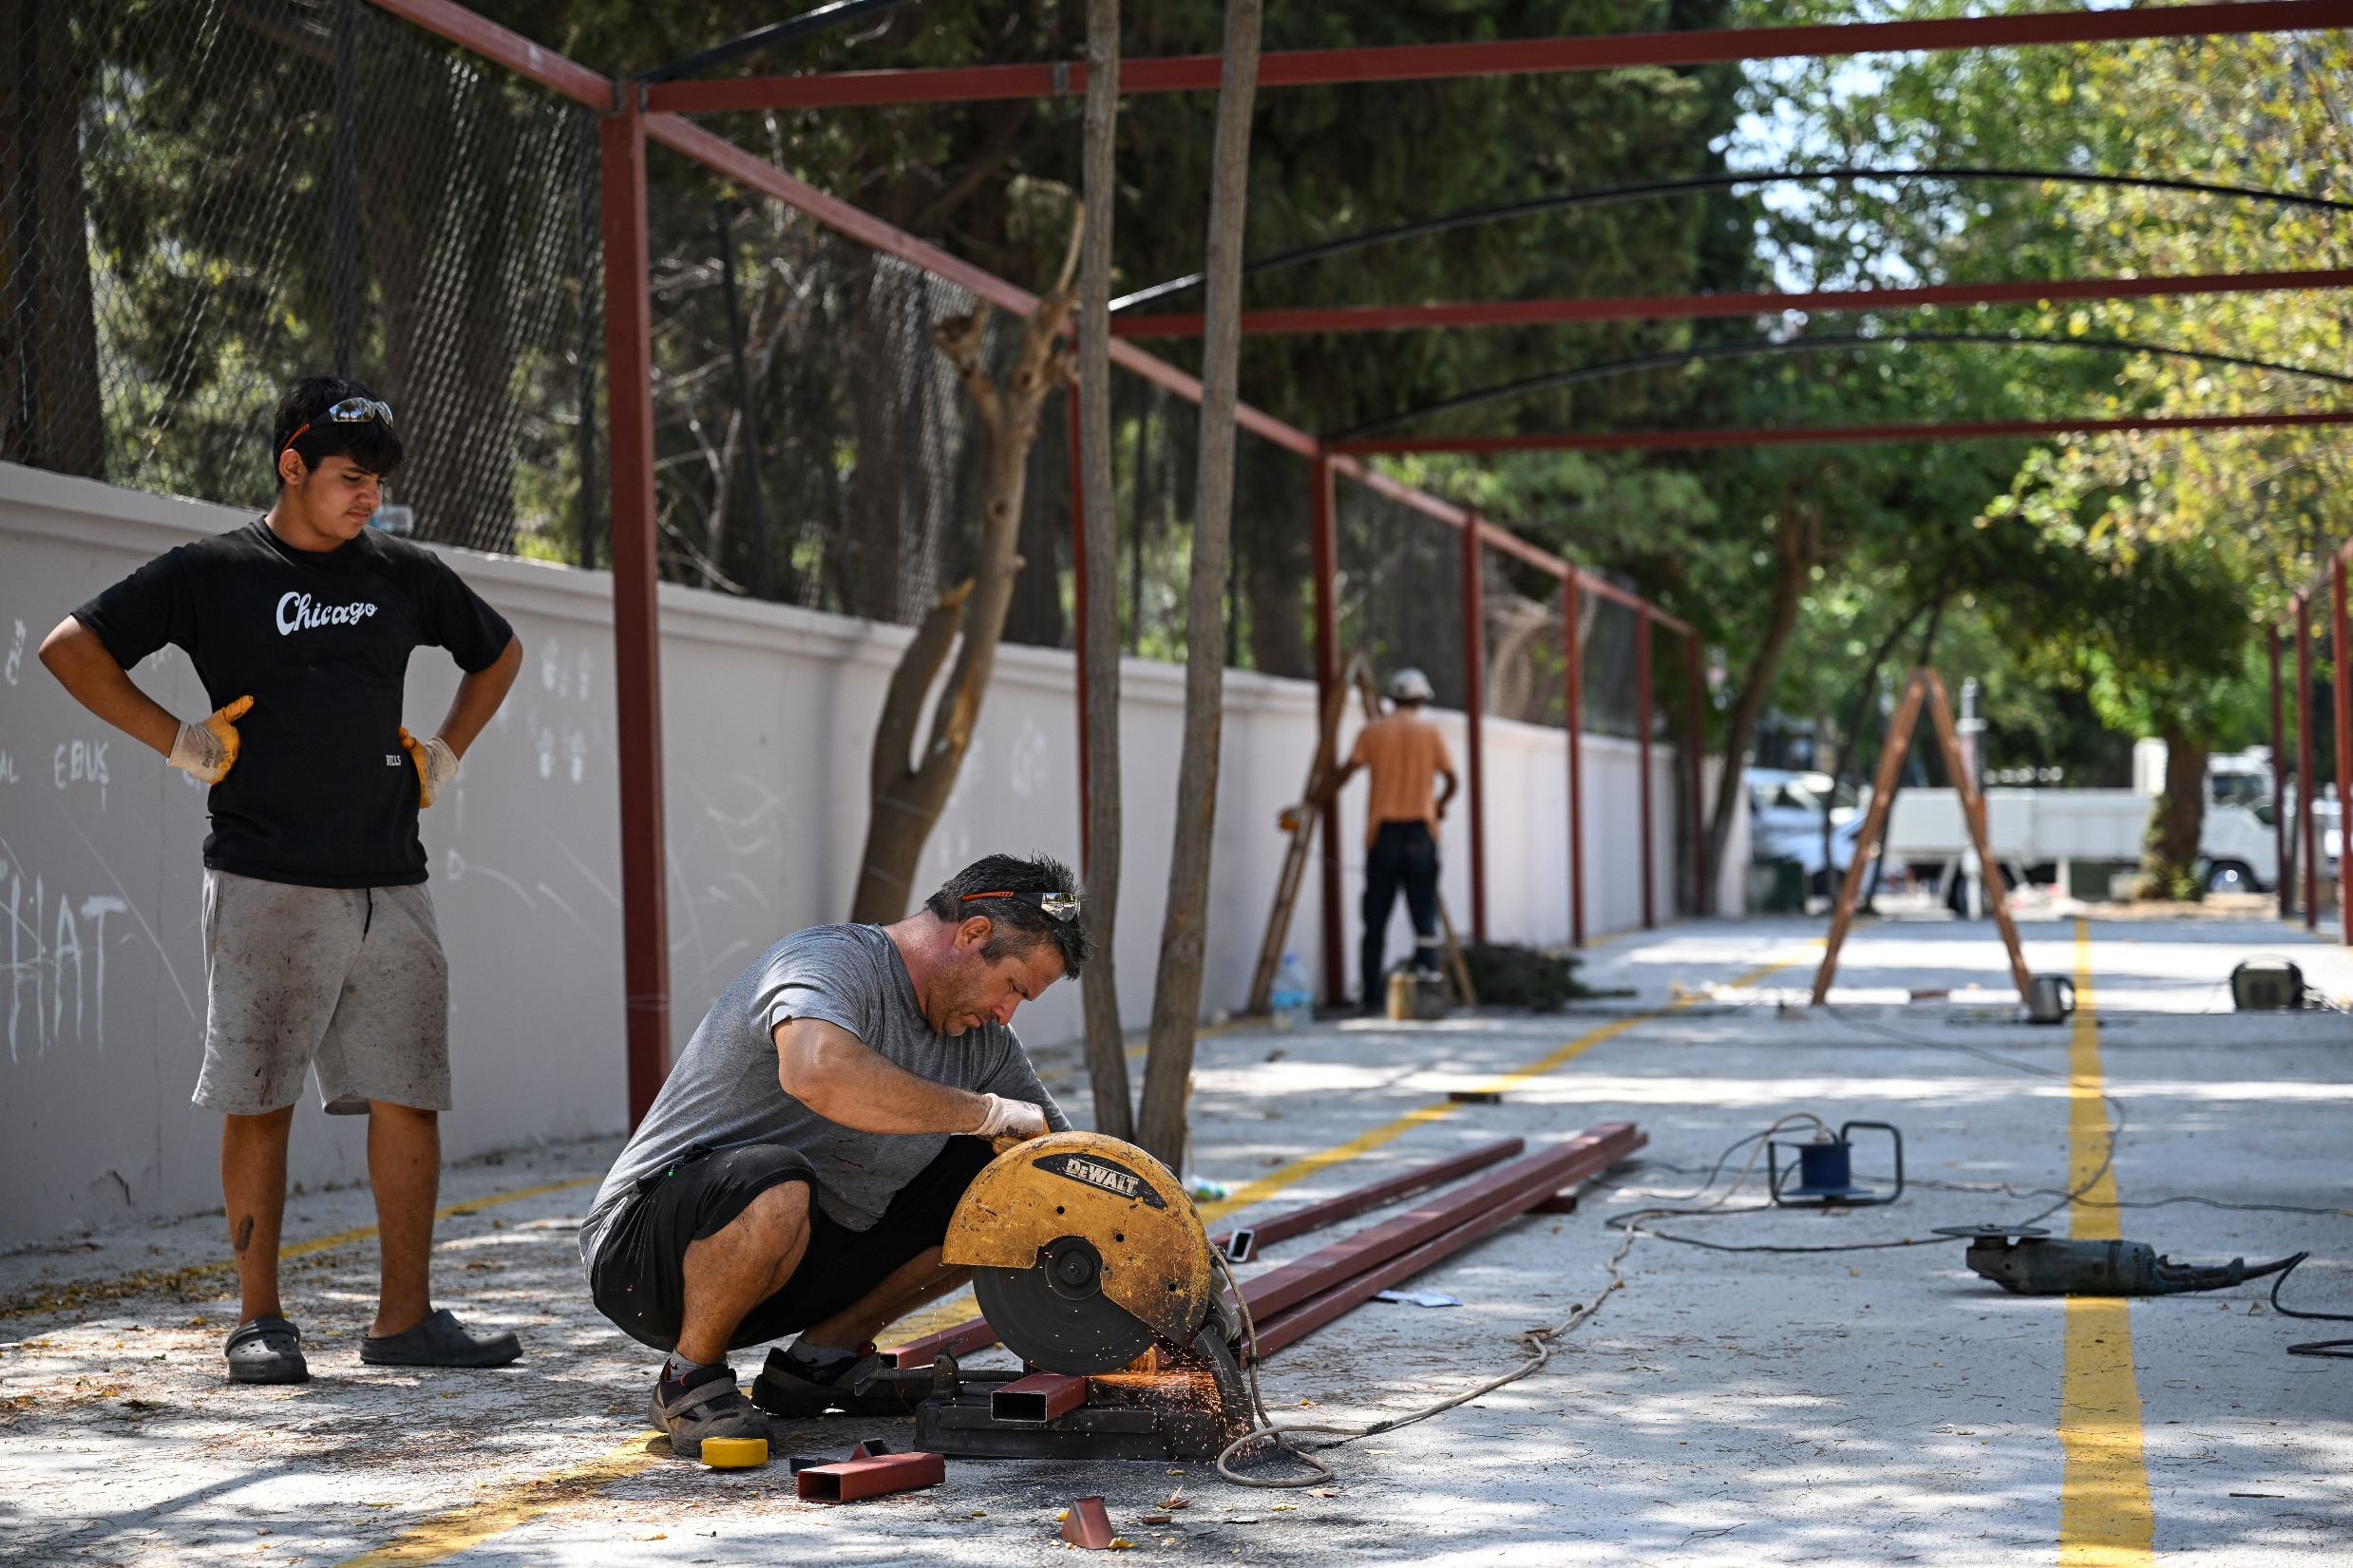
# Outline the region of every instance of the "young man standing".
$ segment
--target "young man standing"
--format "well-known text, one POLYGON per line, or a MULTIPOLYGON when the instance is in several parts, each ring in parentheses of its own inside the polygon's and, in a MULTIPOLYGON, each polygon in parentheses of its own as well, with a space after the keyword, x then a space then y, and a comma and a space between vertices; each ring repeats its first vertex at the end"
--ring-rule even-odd
POLYGON ((698 1457, 705 1438, 769 1436, 764 1414, 814 1415, 854 1394, 882 1328, 967 1277, 939 1260, 947 1225, 965 1188, 1001 1145, 1070 1125, 1037 1078, 1009 1023, 1019 1004, 1080 970, 1091 952, 1071 871, 1051 858, 992 855, 965 868, 907 918, 888 926, 826 924, 784 938, 739 974, 711 1009, 600 1189, 579 1237, 594 1305, 633 1337, 669 1356, 651 1394, 651 1413, 681 1456, 698 1457), (790 1350, 772 1351, 747 1404, 726 1353, 798 1332, 790 1350))
POLYGON ((1333 785, 1334 794, 1362 768, 1372 775, 1366 816, 1366 878, 1361 908, 1361 1008, 1367 1013, 1381 1011, 1386 1004, 1382 982, 1386 927, 1401 886, 1416 936, 1416 967, 1435 972, 1439 943, 1437 828, 1458 784, 1452 760, 1440 730, 1420 716, 1420 709, 1434 695, 1430 681, 1418 669, 1407 668, 1395 673, 1388 688, 1394 710, 1359 732, 1349 761, 1333 785), (1444 794, 1433 793, 1433 780, 1444 779, 1444 794))
POLYGON ((290 1124, 306 1070, 314 1069, 327 1112, 369 1115, 368 1162, 379 1219, 382 1289, 361 1359, 394 1366, 500 1366, 522 1353, 514 1334, 474 1335, 429 1301, 429 1252, 440 1161, 437 1114, 449 1106, 446 971, 429 897, 417 818, 457 777, 459 760, 503 701, 522 658, 509 625, 432 553, 367 526, 403 453, 389 407, 350 381, 312 376, 281 398, 271 453, 279 491, 269 514, 233 532, 172 549, 73 612, 42 643, 41 660, 87 708, 209 785, 203 908, 209 1014, 196 1103, 224 1113, 222 1183, 243 1308, 224 1349, 230 1382, 277 1384, 308 1381, 298 1329, 283 1314, 276 1272, 290 1124), (465 673, 439 733, 420 742, 400 725, 405 670, 415 647, 446 647, 465 673), (216 711, 184 723, 134 686, 125 671, 167 644, 188 653, 216 711))

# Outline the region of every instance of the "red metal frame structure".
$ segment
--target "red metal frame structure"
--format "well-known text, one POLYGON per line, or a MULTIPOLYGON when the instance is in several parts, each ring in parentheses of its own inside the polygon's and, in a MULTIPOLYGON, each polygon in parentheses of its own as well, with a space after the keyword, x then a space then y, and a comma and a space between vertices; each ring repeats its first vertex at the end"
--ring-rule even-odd
POLYGON ((2341 940, 2353 946, 2353 898, 2346 897, 2348 863, 2353 858, 2345 853, 2346 802, 2349 782, 2353 782, 2353 685, 2347 682, 2347 648, 2353 648, 2353 636, 2348 636, 2347 559, 2342 549, 2331 560, 2331 616, 2332 708, 2336 783, 2340 810, 2338 880, 2341 940))
MULTIPOLYGON (((910 262, 1014 314, 1029 315, 1036 296, 820 191, 677 116, 678 112, 920 103, 1083 93, 1085 67, 1072 63, 638 85, 606 78, 448 0, 371 0, 504 69, 609 116, 601 130, 617 674, 630 1101, 634 1124, 666 1072, 669 1035, 659 666, 655 543, 645 144, 654 140, 869 247, 910 262)), ((1262 59, 1262 87, 1579 71, 1906 50, 1937 50, 2336 28, 2353 26, 2353 0, 2245 0, 2241 3, 2071 10, 1923 21, 1695 31, 1274 53, 1262 59)), ((1692 636, 1688 625, 1465 511, 1369 470, 1355 456, 1244 405, 1237 423, 1312 461, 1317 679, 1325 693, 1338 679, 1332 483, 1340 473, 1463 530, 1467 551, 1491 544, 1561 577, 1568 616, 1572 919, 1583 940, 1579 676, 1574 613, 1584 590, 1624 601, 1640 612, 1644 665, 1654 624, 1692 636)), ((1620 432, 1600 437, 1505 438, 1532 446, 1755 444, 1827 439, 1821 432, 1620 432)), ((1122 89, 1132 93, 1212 89, 1219 80, 1216 56, 1125 62, 1122 89)), ((1113 363, 1197 402, 1198 381, 1124 340, 1109 344, 1113 363)), ((1336 814, 1327 810, 1324 873, 1327 982, 1338 962, 1336 814)), ((1939 426, 1861 427, 1831 439, 1939 439, 1939 426)), ((2300 682, 2309 691, 2308 605, 2299 602, 2300 682)), ((2276 416, 2264 423, 2342 423, 2325 416, 2276 416)), ((2040 432, 1981 425, 1971 434, 2040 432)), ((1441 449, 1368 444, 1359 450, 1441 449)), ((2312 877, 2307 800, 2306 875, 2312 877)))
POLYGON ((2135 432, 2340 426, 2353 425, 2353 409, 2219 415, 2164 415, 2106 419, 1897 423, 1847 425, 1582 432, 1539 432, 1509 435, 1416 438, 1372 438, 1333 444, 1335 452, 1364 456, 1436 453, 1490 454, 1539 450, 1673 450, 1727 447, 2002 439, 2135 432))
MULTIPOLYGON (((2297 799, 2293 823, 2275 814, 2275 850, 2281 871, 2276 891, 2278 913, 2283 919, 2292 916, 2300 900, 2306 929, 2318 931, 2319 838, 2314 813, 2314 652, 2311 621, 2315 603, 2325 590, 2327 595, 2326 633, 2330 639, 2333 757, 2340 811, 2338 878, 2339 940, 2353 947, 2353 858, 2346 854, 2346 782, 2353 779, 2353 682, 2346 677, 2353 636, 2353 540, 2334 550, 2309 583, 2290 600, 2283 620, 2292 623, 2295 647, 2294 692, 2297 799), (2293 878, 2287 873, 2291 847, 2299 859, 2293 878)), ((2268 629, 2274 801, 2284 800, 2283 626, 2277 622, 2268 629)))
MULTIPOLYGON (((1906 288, 1681 294, 1385 306, 1346 306, 1244 312, 1240 320, 1243 333, 1269 335, 1543 325, 1604 321, 1716 318, 1803 312, 1825 312, 2291 291, 2353 287, 2353 269, 2169 275, 2124 279, 2063 279, 1950 284, 1906 288)), ((1205 318, 1197 312, 1112 317, 1111 333, 1125 339, 1200 337, 1205 318)))
MULTIPOLYGON (((2086 9, 1917 21, 1680 31, 1274 52, 1262 57, 1259 85, 1264 89, 1308 85, 1578 72, 1903 51, 1964 49, 2333 28, 2353 26, 2353 0, 2248 0, 2244 3, 2086 9)), ((1083 61, 1040 64, 898 69, 658 84, 647 90, 651 110, 690 113, 787 108, 804 109, 1083 95, 1087 74, 1083 61)), ((1211 90, 1220 85, 1220 59, 1206 55, 1124 60, 1119 70, 1122 93, 1211 90)))
POLYGON ((2285 921, 2292 911, 2292 892, 2287 871, 2289 864, 2287 820, 2278 803, 2285 800, 2283 758, 2285 742, 2282 690, 2282 639, 2277 624, 2268 629, 2268 657, 2269 680, 2270 758, 2274 805, 2275 898, 2278 916, 2285 921))

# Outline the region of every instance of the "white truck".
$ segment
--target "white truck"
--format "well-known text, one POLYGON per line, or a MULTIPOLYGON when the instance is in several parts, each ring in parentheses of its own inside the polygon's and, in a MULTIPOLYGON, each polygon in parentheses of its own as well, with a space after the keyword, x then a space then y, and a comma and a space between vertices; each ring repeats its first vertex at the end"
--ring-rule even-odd
MULTIPOLYGON (((2135 789, 1988 788, 1985 794, 1988 837, 1994 855, 2020 880, 2028 867, 2055 865, 2059 886, 2079 897, 2104 897, 2106 876, 2139 862, 2149 820, 2165 773, 2165 743, 2146 739, 2135 745, 2135 789)), ((2207 888, 2215 892, 2265 892, 2276 889, 2279 874, 2268 752, 2258 750, 2211 758, 2199 859, 2207 888)), ((1888 829, 1888 855, 1892 862, 1959 865, 1971 850, 1956 790, 1909 786, 1897 793, 1888 829)), ((2313 805, 2322 878, 2332 880, 2341 845, 2340 807, 2332 786, 2313 805)), ((2296 809, 2292 784, 2285 809, 2296 809)))

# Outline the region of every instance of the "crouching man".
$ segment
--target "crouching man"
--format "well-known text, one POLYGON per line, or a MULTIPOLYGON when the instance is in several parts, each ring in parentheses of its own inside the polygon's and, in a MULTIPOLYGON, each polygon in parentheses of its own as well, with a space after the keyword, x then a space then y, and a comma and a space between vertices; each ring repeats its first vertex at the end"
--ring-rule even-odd
POLYGON ((681 1456, 697 1457, 706 1437, 768 1437, 767 1418, 739 1390, 727 1352, 798 1332, 790 1349, 771 1351, 757 1388, 762 1407, 782 1415, 816 1415, 840 1395, 883 1327, 967 1277, 939 1260, 947 1224, 966 1186, 1004 1143, 1070 1127, 1039 1082, 1009 1023, 1020 1004, 1079 970, 1090 954, 1072 874, 1053 859, 989 856, 956 876, 910 917, 889 926, 826 924, 784 938, 738 975, 712 1007, 597 1196, 579 1240, 595 1306, 636 1340, 670 1354, 653 1391, 650 1413, 681 1456))

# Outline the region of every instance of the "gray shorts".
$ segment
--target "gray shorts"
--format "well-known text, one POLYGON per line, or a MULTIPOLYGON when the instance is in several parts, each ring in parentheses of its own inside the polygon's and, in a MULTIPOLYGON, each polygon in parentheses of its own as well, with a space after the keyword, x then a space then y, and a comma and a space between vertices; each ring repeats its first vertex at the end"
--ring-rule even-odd
POLYGON ((202 926, 207 968, 208 1013, 204 1060, 194 1103, 229 1114, 256 1115, 291 1105, 298 1099, 306 1070, 314 1067, 323 1107, 332 1112, 365 1113, 370 1099, 432 1111, 451 1108, 447 1040, 447 971, 426 885, 328 889, 266 881, 209 869, 205 873, 202 926))

